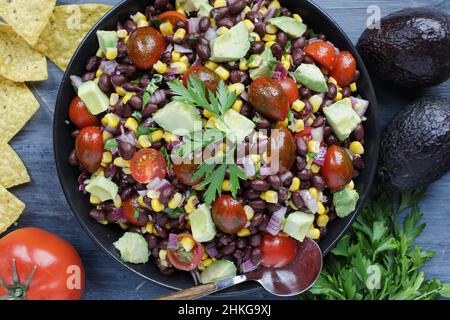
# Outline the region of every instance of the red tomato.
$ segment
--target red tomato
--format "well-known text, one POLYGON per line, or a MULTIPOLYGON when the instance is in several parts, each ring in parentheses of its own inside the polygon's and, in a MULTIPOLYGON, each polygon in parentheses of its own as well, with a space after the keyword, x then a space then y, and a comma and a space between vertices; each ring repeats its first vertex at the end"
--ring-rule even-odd
POLYGON ((137 29, 131 34, 127 44, 127 51, 131 60, 136 67, 143 70, 151 69, 156 62, 160 59, 166 47, 166 42, 163 36, 158 31, 151 27, 143 27, 137 29))
POLYGON ((187 21, 187 17, 184 15, 176 11, 167 11, 165 12, 160 14, 158 17, 159 20, 167 20, 174 26, 179 21, 187 21))
POLYGON ((340 86, 346 86, 350 84, 353 80, 354 76, 356 72, 356 61, 351 53, 347 51, 342 51, 338 57, 336 64, 332 71, 331 70, 330 76, 336 80, 340 86))
POLYGON ((125 201, 124 200, 123 205, 122 207, 124 216, 128 221, 134 225, 139 226, 146 226, 148 222, 148 216, 144 214, 141 214, 141 209, 138 203, 138 195, 133 195, 125 201))
MULTIPOLYGON (((200 243, 196 242, 195 243, 194 247, 188 252, 184 249, 182 245, 180 244, 177 249, 167 249, 167 256, 171 264, 176 268, 180 270, 186 271, 190 271, 195 269, 199 264, 204 253, 204 248, 200 243)), ((188 233, 185 233, 178 235, 180 241, 183 237, 187 237, 193 240, 192 235, 188 233)))
POLYGON ((5 285, 0 285, 0 296, 11 295, 14 299, 39 300, 80 300, 84 291, 85 275, 84 268, 81 259, 74 247, 65 240, 53 234, 38 228, 23 228, 12 232, 0 239, 0 278, 5 285), (14 271, 12 265, 14 260, 18 278, 20 283, 13 285, 13 277, 14 271), (32 273, 34 267, 35 269, 28 287, 24 288, 25 282, 32 273), (13 293, 4 286, 12 286, 13 293))
POLYGON ((270 159, 272 168, 274 165, 274 161, 278 161, 278 173, 281 174, 287 172, 291 168, 295 161, 296 147, 294 139, 291 133, 287 128, 280 124, 277 124, 272 132, 270 139, 270 143, 268 152, 270 159), (278 158, 276 158, 276 154, 273 153, 278 152, 278 158), (272 159, 273 156, 276 159, 272 159))
POLYGON ((99 120, 94 115, 90 114, 84 102, 77 96, 72 100, 70 105, 69 112, 69 117, 72 123, 73 123, 80 129, 89 126, 99 126, 99 120))
POLYGON ((297 242, 294 238, 279 236, 273 236, 269 234, 265 234, 261 243, 260 248, 262 252, 262 260, 261 262, 263 266, 271 268, 280 268, 288 264, 296 257, 297 251, 297 242))
POLYGON ((312 140, 311 134, 312 128, 310 127, 305 127, 303 130, 295 134, 294 137, 295 141, 298 137, 302 137, 305 141, 307 143, 312 140))
POLYGON ((94 126, 90 126, 82 129, 77 136, 75 145, 76 153, 78 159, 82 166, 91 173, 93 173, 99 169, 100 167, 103 155, 103 142, 102 133, 100 129, 94 126))
POLYGON ((219 78, 217 74, 216 74, 210 70, 202 66, 193 66, 188 69, 183 75, 183 83, 185 87, 187 87, 188 81, 188 79, 192 76, 199 79, 200 80, 205 84, 205 88, 208 93, 208 89, 214 93, 218 90, 217 89, 218 85, 221 79, 219 78))
POLYGON ((212 217, 217 227, 222 231, 229 234, 233 234, 238 232, 244 228, 247 222, 247 219, 245 211, 242 205, 236 200, 232 197, 228 195, 223 195, 214 202, 212 210, 212 217))
POLYGON ((173 165, 174 171, 176 178, 182 182, 184 184, 188 186, 193 186, 201 182, 201 178, 197 180, 193 181, 193 176, 195 172, 199 165, 198 164, 190 163, 184 163, 180 164, 175 164, 173 165))
POLYGON ((323 165, 320 172, 324 178, 328 187, 331 189, 341 189, 350 182, 353 176, 353 168, 352 161, 346 151, 342 148, 338 146, 334 145, 327 148, 327 151, 323 165))
POLYGON ((299 92, 296 83, 292 78, 288 76, 284 81, 279 82, 282 88, 284 93, 288 99, 289 105, 292 105, 299 97, 299 92))
POLYGON ((337 59, 335 48, 330 43, 320 40, 321 41, 316 41, 309 44, 304 48, 304 52, 311 57, 318 63, 322 66, 329 70, 333 69, 336 63, 337 59))
POLYGON ((159 178, 163 179, 167 173, 166 166, 166 162, 162 154, 157 150, 150 148, 146 149, 142 149, 134 155, 132 159, 130 168, 132 177, 139 183, 148 183, 155 178, 159 178))
POLYGON ((259 77, 252 82, 249 87, 248 98, 250 103, 256 111, 260 113, 264 117, 276 121, 281 121, 285 120, 288 114, 289 106, 288 98, 285 96, 284 91, 280 84, 276 80, 265 77, 259 77))

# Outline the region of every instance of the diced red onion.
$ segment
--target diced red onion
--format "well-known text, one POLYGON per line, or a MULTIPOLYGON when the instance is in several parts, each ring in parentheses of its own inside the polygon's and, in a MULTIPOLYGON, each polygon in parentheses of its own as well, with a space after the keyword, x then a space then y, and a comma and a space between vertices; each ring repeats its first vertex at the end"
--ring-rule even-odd
POLYGON ((171 52, 174 48, 175 47, 171 44, 169 44, 166 48, 165 52, 171 52))
POLYGON ((369 101, 359 98, 353 97, 353 95, 350 99, 352 103, 352 107, 356 110, 354 111, 362 118, 366 112, 369 106, 369 101), (355 109, 355 107, 358 103, 362 107, 358 110, 355 109))
POLYGON ((312 140, 319 142, 321 142, 323 141, 324 133, 324 128, 322 127, 318 127, 316 128, 312 128, 311 132, 311 136, 312 140))
POLYGON ((184 54, 192 53, 194 51, 191 49, 186 47, 179 44, 175 44, 174 46, 174 50, 179 53, 184 54))
POLYGON ((70 77, 71 83, 75 91, 78 92, 78 88, 80 87, 83 82, 81 78, 82 77, 80 77, 73 75, 71 76, 70 77))
POLYGON ((86 187, 86 184, 83 183, 79 185, 79 191, 84 191, 86 187))
POLYGON ((178 68, 169 68, 169 70, 167 71, 165 75, 167 76, 171 76, 178 75, 180 72, 178 68))
POLYGON ((315 37, 316 38, 312 38, 308 40, 309 45, 310 44, 316 42, 321 41, 319 38, 315 37))
POLYGON ((286 78, 288 74, 288 72, 284 67, 282 64, 278 63, 274 68, 273 79, 279 81, 284 81, 286 78))
POLYGON ((173 250, 177 249, 179 241, 179 238, 177 234, 170 233, 169 236, 167 245, 167 249, 173 250))
POLYGON ((125 130, 123 126, 120 127, 121 133, 122 134, 118 137, 116 139, 123 142, 126 142, 134 146, 137 144, 137 140, 136 136, 134 132, 130 131, 125 132, 125 130))
POLYGON ((137 193, 141 196, 146 196, 148 190, 141 190, 137 191, 137 193))
POLYGON ((202 64, 202 60, 200 59, 196 59, 198 60, 195 60, 193 64, 190 66, 201 66, 202 64))
POLYGON ((247 178, 248 178, 252 177, 256 175, 256 169, 254 164, 250 157, 245 157, 243 160, 243 162, 244 172, 247 178))
POLYGON ((113 208, 112 215, 111 213, 111 218, 114 222, 119 223, 124 223, 127 221, 125 217, 124 216, 123 209, 121 208, 113 208))
POLYGON ((191 271, 190 272, 190 273, 194 281, 195 286, 200 284, 200 274, 198 270, 199 269, 195 269, 191 271))
POLYGON ((199 26, 200 18, 192 18, 188 19, 188 33, 190 34, 194 34, 199 32, 199 26))
POLYGON ((313 162, 317 165, 321 167, 323 166, 327 150, 327 148, 325 147, 320 147, 318 152, 313 159, 313 162))
POLYGON ((253 271, 257 269, 260 263, 256 264, 258 265, 253 264, 252 260, 250 259, 241 264, 241 269, 242 273, 247 273, 253 271))
POLYGON ((217 34, 215 28, 211 27, 205 32, 205 33, 203 37, 209 41, 211 41, 215 39, 216 37, 217 39, 217 34))
POLYGON ((248 101, 248 95, 247 91, 243 91, 240 96, 244 101, 248 101))
POLYGON ((293 173, 291 171, 287 171, 287 172, 281 175, 280 176, 281 181, 284 182, 288 180, 289 179, 293 178, 293 173))
POLYGON ((354 156, 354 155, 348 148, 344 148, 344 149, 351 159, 353 160, 354 156))
POLYGON ((209 256, 213 258, 217 256, 219 253, 215 245, 213 245, 208 247, 207 246, 206 251, 209 256))
POLYGON ((167 150, 170 152, 179 145, 181 145, 181 141, 177 139, 178 140, 170 141, 167 146, 167 150))
POLYGON ((282 207, 281 209, 273 213, 266 228, 266 231, 272 235, 275 236, 281 231, 283 219, 284 218, 287 211, 287 207, 282 207))
POLYGON ((318 206, 317 201, 311 194, 308 190, 300 190, 300 195, 305 205, 311 212, 312 213, 316 214, 318 210, 318 206))
MULTIPOLYGON (((186 214, 184 213, 182 214, 178 217, 178 222, 181 224, 185 218, 186 216, 186 214)), ((181 201, 180 205, 182 204, 184 200, 182 201, 181 201)))
POLYGON ((106 61, 102 61, 100 65, 100 69, 106 74, 109 76, 112 76, 115 72, 118 65, 118 63, 114 60, 108 60, 106 61))
POLYGON ((166 186, 167 184, 171 185, 169 184, 171 183, 166 180, 158 177, 150 181, 146 186, 147 190, 159 190, 166 186))
POLYGON ((260 174, 263 176, 267 176, 274 175, 276 172, 275 173, 272 167, 266 164, 267 165, 263 165, 260 169, 260 174))
POLYGON ((277 12, 277 8, 273 7, 270 7, 267 11, 264 17, 264 22, 267 23, 269 19, 273 18, 276 12, 277 12))
POLYGON ((260 0, 254 4, 252 8, 253 13, 254 12, 258 12, 262 6, 265 0, 260 0))
POLYGON ((150 103, 156 105, 160 104, 166 100, 166 94, 164 89, 157 89, 152 95, 150 99, 150 103))

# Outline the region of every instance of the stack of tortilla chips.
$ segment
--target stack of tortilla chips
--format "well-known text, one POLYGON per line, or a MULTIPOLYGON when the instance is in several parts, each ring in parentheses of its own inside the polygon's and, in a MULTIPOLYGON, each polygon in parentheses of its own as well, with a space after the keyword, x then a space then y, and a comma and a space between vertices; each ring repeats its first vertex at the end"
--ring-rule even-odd
POLYGON ((65 70, 73 54, 86 34, 104 14, 110 10, 111 6, 101 5, 72 5, 56 6, 56 0, 0 0, 0 16, 5 23, 0 22, 0 234, 16 221, 25 208, 25 204, 10 193, 7 189, 29 182, 30 178, 24 164, 8 143, 25 125, 39 107, 39 103, 25 83, 29 81, 43 81, 48 79, 46 56, 61 69, 65 70))

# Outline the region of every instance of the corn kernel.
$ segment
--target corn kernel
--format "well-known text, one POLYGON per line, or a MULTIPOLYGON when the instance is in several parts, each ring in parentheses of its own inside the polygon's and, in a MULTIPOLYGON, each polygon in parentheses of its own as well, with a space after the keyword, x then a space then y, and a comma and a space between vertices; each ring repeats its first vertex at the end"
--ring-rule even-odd
POLYGON ((192 189, 198 191, 204 191, 205 189, 205 187, 200 185, 201 184, 197 184, 197 185, 192 186, 192 189))
POLYGON ((260 55, 251 55, 247 63, 247 67, 250 68, 255 68, 262 64, 262 59, 260 55))
POLYGON ((164 133, 162 130, 158 130, 153 132, 150 134, 150 139, 152 143, 158 142, 159 141, 163 139, 164 133))
POLYGON ((119 121, 116 115, 111 113, 107 113, 102 119, 101 122, 104 127, 110 126, 108 127, 112 128, 117 128, 119 121))
POLYGON ((102 69, 99 68, 96 72, 96 77, 99 78, 101 77, 103 73, 102 69))
MULTIPOLYGON (((266 33, 271 35, 275 35, 277 33, 278 29, 277 27, 269 23, 269 24, 266 25, 266 33)), ((274 41, 276 40, 271 40, 274 41)))
POLYGON ((115 60, 117 58, 118 54, 118 49, 116 48, 108 48, 105 54, 105 57, 109 60, 115 60))
POLYGON ((110 106, 114 106, 118 103, 119 99, 119 95, 117 93, 113 93, 110 95, 109 104, 110 106))
POLYGON ((94 178, 98 176, 104 176, 104 170, 103 168, 99 168, 98 170, 93 173, 91 178, 94 178))
POLYGON ((321 214, 323 215, 319 215, 316 222, 318 227, 324 227, 328 224, 329 220, 329 216, 325 214, 321 214))
POLYGON ((121 29, 116 32, 118 38, 120 39, 124 39, 128 34, 127 30, 125 29, 121 29))
POLYGON ((202 265, 206 268, 212 264, 213 262, 214 261, 210 258, 207 259, 206 258, 203 262, 202 260, 202 265))
POLYGON ((218 0, 214 1, 214 5, 213 3, 214 8, 217 8, 226 6, 226 0, 218 0))
POLYGON ((288 203, 289 206, 294 210, 298 210, 298 209, 292 201, 293 200, 289 200, 288 203))
POLYGON ((106 167, 105 166, 112 162, 112 156, 111 152, 107 151, 105 151, 104 153, 103 151, 102 162, 101 160, 102 166, 106 167))
POLYGON ((202 261, 208 259, 209 256, 208 255, 206 252, 204 252, 201 259, 202 261))
POLYGON ((221 79, 225 81, 229 78, 230 74, 230 72, 226 69, 221 66, 220 66, 214 70, 214 71, 221 79))
POLYGON ((293 109, 298 112, 301 112, 305 107, 306 106, 304 102, 300 100, 296 100, 292 105, 292 109, 293 109))
POLYGON ((246 215, 247 221, 248 221, 252 220, 254 216, 254 212, 253 208, 248 205, 246 205, 245 204, 244 209, 246 215))
POLYGON ((159 199, 160 193, 159 191, 153 190, 148 190, 147 193, 147 197, 151 199, 159 199))
POLYGON ((175 209, 179 207, 181 203, 182 197, 181 193, 178 193, 178 191, 168 203, 168 207, 172 209, 175 209))
POLYGON ((291 66, 291 55, 287 55, 282 58, 281 63, 286 70, 289 70, 291 66))
POLYGON ((108 225, 108 221, 106 220, 102 220, 100 221, 97 222, 103 225, 108 225))
POLYGON ((245 13, 247 13, 251 11, 251 8, 248 6, 246 6, 243 11, 245 13))
POLYGON ((319 201, 317 202, 318 208, 318 212, 316 212, 320 215, 322 215, 326 213, 326 210, 323 204, 319 201))
POLYGON ((318 199, 318 195, 319 195, 318 189, 317 189, 313 187, 309 188, 308 190, 312 197, 315 197, 313 198, 318 199))
POLYGON ((276 35, 271 34, 267 34, 263 37, 263 41, 269 42, 270 41, 274 42, 275 40, 276 42, 276 35))
POLYGON ((222 184, 221 189, 222 187, 222 191, 228 192, 231 191, 231 185, 230 180, 227 180, 227 179, 223 181, 222 184))
POLYGON ((120 96, 124 97, 127 93, 127 91, 125 91, 122 87, 118 86, 115 89, 117 94, 120 96))
POLYGON ((232 106, 232 109, 239 113, 240 113, 240 112, 242 108, 243 104, 242 100, 239 100, 239 99, 235 101, 232 106))
POLYGON ((151 147, 151 142, 148 135, 140 135, 138 139, 138 143, 141 148, 147 148, 151 147))
POLYGON ((261 157, 259 154, 254 154, 250 155, 250 160, 251 158, 252 162, 256 164, 257 163, 260 161, 261 157))
POLYGON ((164 205, 157 199, 152 199, 151 203, 151 207, 153 211, 158 212, 160 212, 164 210, 164 205))
POLYGON ((114 159, 114 165, 121 168, 129 168, 130 166, 130 160, 125 160, 121 157, 118 157, 114 159))
POLYGON ((217 64, 212 61, 208 60, 209 61, 205 62, 204 66, 208 69, 212 71, 215 71, 217 69, 218 65, 219 64, 217 64))
POLYGON ((138 123, 136 119, 132 117, 130 117, 126 120, 125 125, 125 127, 131 131, 134 131, 134 133, 137 129, 139 124, 138 123))
POLYGON ((168 143, 176 141, 178 138, 178 136, 174 134, 169 132, 165 132, 164 135, 164 140, 168 143))
POLYGON ((251 20, 247 19, 246 18, 243 22, 245 25, 249 33, 254 31, 255 27, 255 26, 251 20))
POLYGON ((308 151, 314 153, 315 153, 319 152, 320 146, 320 142, 312 140, 310 142, 309 140, 308 147, 308 151))
POLYGON ((165 261, 167 257, 167 251, 163 249, 162 248, 159 252, 159 257, 161 261, 165 261))
POLYGON ((313 107, 313 111, 314 113, 318 112, 323 101, 323 98, 319 95, 313 95, 309 100, 309 101, 313 107))
POLYGON ((238 232, 237 235, 240 237, 246 237, 251 235, 249 234, 251 234, 249 229, 248 228, 244 228, 238 232))
POLYGON ((145 229, 147 233, 152 234, 154 231, 154 226, 153 222, 148 222, 145 228, 145 229))
POLYGON ((183 40, 186 34, 186 29, 182 28, 178 28, 174 34, 174 39, 175 41, 179 41, 183 40))
POLYGON ((346 187, 351 190, 354 190, 355 184, 354 186, 354 182, 352 179, 349 184, 348 183, 346 187))
POLYGON ((240 83, 235 83, 228 86, 228 92, 230 92, 230 93, 234 91, 237 94, 235 95, 239 95, 243 93, 245 89, 245 88, 244 84, 240 83))
POLYGON ((292 180, 291 187, 290 185, 289 191, 294 192, 299 190, 300 186, 300 179, 298 177, 294 177, 292 180))
POLYGON ((215 27, 217 26, 216 20, 213 18, 211 18, 210 21, 210 26, 214 28, 215 27))
POLYGON ((207 122, 206 124, 206 128, 216 128, 216 118, 214 117, 210 117, 207 122))
POLYGON ((96 78, 93 80, 96 85, 100 84, 99 83, 99 78, 96 78))
POLYGON ((266 8, 268 7, 262 6, 259 11, 263 16, 266 14, 268 9, 266 8))
POLYGON ((137 23, 142 20, 147 21, 147 19, 145 15, 140 12, 138 12, 133 15, 131 15, 131 19, 136 23, 137 23))
POLYGON ((135 94, 136 93, 127 93, 123 98, 123 104, 127 104, 135 94))
POLYGON ((102 132, 102 136, 103 142, 105 142, 110 139, 113 138, 113 135, 109 132, 105 130, 102 132))
POLYGON ((141 20, 137 23, 137 27, 139 28, 148 27, 150 25, 148 21, 146 20, 141 20))
POLYGON ((244 71, 248 70, 247 61, 247 60, 243 58, 241 59, 240 60, 239 65, 239 69, 240 71, 244 71))
POLYGON ((213 116, 207 109, 204 109, 202 113, 204 117, 209 119, 210 118, 213 116))
POLYGON ((131 173, 131 169, 127 167, 128 168, 122 168, 122 172, 127 175, 130 175, 131 173))
POLYGON ((176 51, 174 51, 172 52, 171 61, 174 62, 179 62, 181 58, 181 54, 176 51))
POLYGON ((273 44, 277 43, 274 41, 268 41, 270 42, 266 42, 265 45, 266 48, 271 48, 273 44))
POLYGON ((182 74, 186 71, 188 67, 185 63, 181 62, 173 62, 170 64, 170 68, 176 70, 178 74, 182 74))
POLYGON ((123 223, 119 223, 119 225, 123 230, 127 230, 128 229, 128 225, 127 225, 123 223))
POLYGON ((299 14, 293 14, 293 18, 297 21, 299 22, 303 22, 303 20, 299 14))
POLYGON ((268 163, 269 161, 269 159, 267 151, 265 151, 262 155, 262 159, 264 163, 268 163))
POLYGON ((187 66, 189 66, 190 65, 188 57, 185 55, 184 55, 180 58, 180 62, 186 65, 187 66))
POLYGON ((290 119, 286 118, 280 123, 285 127, 287 127, 289 124, 289 120, 290 119))
POLYGON ((311 172, 315 174, 319 173, 320 169, 320 167, 315 164, 312 164, 311 167, 311 172))
POLYGON ((220 36, 226 33, 229 29, 227 27, 223 26, 219 28, 218 28, 216 32, 217 36, 220 36))
POLYGON ((198 199, 196 195, 193 194, 188 197, 187 202, 185 206, 186 213, 192 213, 196 208, 196 204, 198 203, 198 199))
POLYGON ((260 34, 258 34, 255 32, 251 32, 249 35, 250 38, 254 41, 261 41, 261 39, 259 35, 260 34))
POLYGON ((144 201, 144 197, 139 195, 137 199, 139 205, 144 208, 148 207, 147 205, 144 201))
POLYGON ((264 200, 269 203, 278 203, 278 194, 277 192, 272 190, 268 190, 268 191, 263 192, 260 197, 264 200))
POLYGON ((357 90, 357 85, 354 81, 353 83, 351 83, 349 87, 350 87, 351 92, 356 92, 357 90))
POLYGON ((294 130, 292 131, 296 132, 296 133, 301 131, 304 130, 304 123, 303 119, 297 119, 294 124, 294 130))
POLYGON ((280 9, 281 7, 280 2, 277 0, 273 0, 273 2, 272 0, 268 6, 269 8, 273 8, 280 9))
POLYGON ((312 239, 315 240, 320 238, 320 230, 316 228, 310 228, 310 229, 307 234, 307 237, 312 239))
POLYGON ((165 74, 168 70, 168 68, 167 64, 160 61, 158 61, 154 64, 153 68, 156 69, 154 70, 161 74, 165 74))
POLYGON ((337 101, 335 102, 342 100, 343 96, 341 92, 338 92, 334 101, 337 101))
POLYGON ((191 237, 183 236, 180 241, 180 243, 183 247, 186 252, 190 252, 193 248, 195 246, 195 242, 191 237))
POLYGON ((165 36, 172 35, 174 32, 173 25, 168 21, 164 21, 166 22, 161 23, 160 28, 160 30, 164 37, 165 36))
POLYGON ((90 197, 90 203, 96 205, 101 203, 101 200, 97 197, 91 194, 90 197))
POLYGON ((358 155, 360 155, 364 153, 364 148, 362 144, 358 141, 354 141, 350 144, 349 148, 352 153, 358 155))

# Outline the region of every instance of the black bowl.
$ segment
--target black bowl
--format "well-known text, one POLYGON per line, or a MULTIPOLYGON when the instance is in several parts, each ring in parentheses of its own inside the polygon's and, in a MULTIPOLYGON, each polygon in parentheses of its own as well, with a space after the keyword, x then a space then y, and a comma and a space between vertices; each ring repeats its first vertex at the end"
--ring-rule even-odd
MULTIPOLYGON (((124 232, 115 226, 104 226, 91 219, 88 214, 90 207, 88 197, 78 191, 77 178, 79 174, 77 168, 71 167, 66 159, 75 146, 70 134, 74 127, 67 123, 69 105, 75 94, 70 82, 69 75, 83 75, 85 64, 88 58, 96 53, 98 46, 95 32, 100 29, 113 30, 118 22, 127 19, 131 14, 144 9, 152 1, 144 0, 125 0, 112 9, 87 35, 76 52, 66 71, 59 91, 54 114, 54 151, 56 164, 59 177, 65 196, 75 216, 94 242, 116 261, 144 278, 169 288, 178 289, 192 286, 193 282, 189 274, 180 272, 171 277, 167 277, 161 274, 153 263, 142 265, 127 264, 121 261, 118 253, 113 244, 124 232)), ((359 212, 372 184, 377 162, 379 146, 379 133, 377 105, 375 93, 368 73, 361 58, 353 45, 342 29, 322 10, 315 4, 306 0, 301 1, 289 0, 280 2, 295 11, 300 13, 305 22, 317 32, 322 32, 340 49, 349 50, 356 59, 361 75, 358 85, 360 94, 371 102, 367 116, 368 120, 366 124, 365 168, 356 181, 356 188, 361 197, 355 212, 344 219, 337 219, 328 226, 328 233, 320 242, 320 246, 324 254, 328 253, 345 233, 359 212)), ((218 295, 233 295, 253 292, 261 288, 255 283, 246 283, 223 292, 218 295)))

